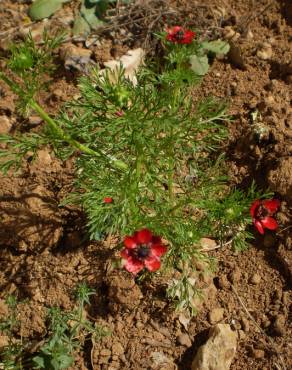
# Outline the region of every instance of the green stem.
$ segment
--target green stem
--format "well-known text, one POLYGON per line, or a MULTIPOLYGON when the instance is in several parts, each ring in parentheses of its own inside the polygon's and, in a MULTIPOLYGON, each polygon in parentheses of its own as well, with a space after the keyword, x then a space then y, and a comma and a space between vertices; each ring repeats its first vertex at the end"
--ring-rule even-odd
MULTIPOLYGON (((59 127, 55 120, 50 117, 38 103, 31 99, 29 102, 30 107, 38 113, 38 114, 50 127, 58 136, 62 140, 66 142, 75 148, 87 154, 97 157, 106 157, 107 161, 108 159, 110 163, 113 167, 125 171, 129 168, 126 163, 100 151, 94 150, 72 138, 71 136, 65 133, 61 127, 59 127)), ((25 92, 15 83, 10 79, 2 73, 0 73, 0 78, 19 96, 25 96, 25 92)))

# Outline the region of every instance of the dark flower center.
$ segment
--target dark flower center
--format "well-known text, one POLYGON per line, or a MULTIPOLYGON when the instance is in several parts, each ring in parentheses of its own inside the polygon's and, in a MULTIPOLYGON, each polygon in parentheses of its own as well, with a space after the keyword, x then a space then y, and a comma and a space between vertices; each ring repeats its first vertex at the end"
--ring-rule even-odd
POLYGON ((175 37, 177 40, 182 40, 184 37, 184 31, 182 30, 178 30, 180 31, 176 32, 175 37))
POLYGON ((150 248, 146 245, 142 245, 138 247, 137 252, 137 257, 142 260, 148 257, 150 253, 150 248))
POLYGON ((262 219, 269 215, 270 214, 269 210, 264 207, 263 205, 259 205, 259 206, 256 211, 256 218, 261 219, 262 219))

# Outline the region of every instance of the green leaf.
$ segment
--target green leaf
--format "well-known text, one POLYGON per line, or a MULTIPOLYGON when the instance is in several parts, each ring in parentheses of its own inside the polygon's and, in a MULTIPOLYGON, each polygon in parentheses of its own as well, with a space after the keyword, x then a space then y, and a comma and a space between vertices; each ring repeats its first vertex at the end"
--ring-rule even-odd
POLYGON ((70 356, 66 354, 59 354, 58 357, 54 358, 51 359, 51 365, 54 370, 57 370, 66 369, 70 366, 71 366, 74 361, 73 357, 70 356))
POLYGON ((64 3, 69 1, 71 0, 36 0, 31 6, 28 13, 31 19, 35 21, 36 20, 41 20, 41 19, 49 17, 62 7, 62 3, 64 3))
POLYGON ((85 7, 83 4, 80 11, 80 14, 85 20, 91 28, 97 27, 99 25, 103 23, 98 17, 96 9, 96 6, 90 7, 85 7))
POLYGON ((35 356, 33 359, 33 361, 38 368, 45 368, 45 365, 44 358, 40 356, 35 356))
POLYGON ((202 45, 203 49, 204 49, 213 53, 218 54, 227 54, 230 49, 230 45, 226 42, 222 40, 218 39, 219 40, 216 40, 208 42, 203 42, 202 45))
POLYGON ((106 0, 91 1, 85 0, 82 4, 79 16, 75 20, 73 28, 73 35, 87 35, 90 31, 92 29, 96 28, 103 23, 102 18, 108 6, 108 1, 106 0))
POLYGON ((90 33, 90 26, 86 20, 80 15, 78 15, 75 19, 73 29, 73 34, 74 36, 81 35, 86 35, 90 33))
POLYGON ((190 58, 191 68, 197 75, 201 76, 205 75, 208 71, 209 68, 208 57, 205 55, 200 56, 196 55, 192 55, 190 58))

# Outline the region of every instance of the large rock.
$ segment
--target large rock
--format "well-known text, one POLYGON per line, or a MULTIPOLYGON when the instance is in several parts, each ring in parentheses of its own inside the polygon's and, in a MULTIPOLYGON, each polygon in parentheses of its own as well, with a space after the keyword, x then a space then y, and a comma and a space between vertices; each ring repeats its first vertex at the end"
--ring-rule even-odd
POLYGON ((192 370, 228 370, 234 357, 236 351, 237 337, 236 333, 232 331, 228 324, 218 324, 211 328, 209 334, 209 338, 205 344, 206 345, 201 346, 198 351, 192 364, 192 370))

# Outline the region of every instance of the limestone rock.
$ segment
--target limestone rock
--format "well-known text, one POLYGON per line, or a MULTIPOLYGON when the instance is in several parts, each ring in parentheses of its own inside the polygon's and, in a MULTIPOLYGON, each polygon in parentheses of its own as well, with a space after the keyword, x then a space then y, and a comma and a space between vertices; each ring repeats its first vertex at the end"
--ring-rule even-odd
POLYGON ((218 324, 211 328, 209 334, 209 338, 206 343, 206 344, 200 347, 193 361, 191 370, 228 370, 235 355, 236 349, 237 340, 237 336, 235 332, 233 332, 228 324, 218 324))

